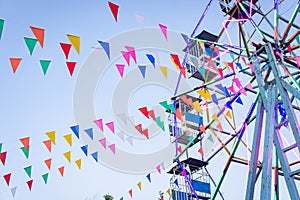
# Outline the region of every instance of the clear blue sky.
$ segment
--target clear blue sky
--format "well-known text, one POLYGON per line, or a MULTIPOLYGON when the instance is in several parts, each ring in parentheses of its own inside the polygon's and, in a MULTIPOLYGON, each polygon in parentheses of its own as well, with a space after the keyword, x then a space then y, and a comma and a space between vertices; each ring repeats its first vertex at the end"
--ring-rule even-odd
MULTIPOLYGON (((95 163, 91 157, 85 157, 80 150, 82 143, 74 137, 74 143, 72 148, 68 147, 62 136, 71 132, 69 127, 75 123, 73 113, 73 93, 78 73, 85 60, 94 47, 98 46, 97 40, 106 40, 111 37, 140 27, 135 15, 143 16, 145 27, 158 27, 159 23, 166 25, 169 29, 189 35, 193 30, 205 7, 207 1, 201 0, 181 1, 177 0, 153 1, 130 0, 126 1, 119 0, 113 1, 120 6, 118 23, 115 22, 105 0, 88 0, 83 2, 78 0, 50 1, 31 0, 27 1, 15 0, 0 0, 0 18, 5 20, 4 30, 0 42, 0 90, 1 94, 0 115, 0 142, 3 142, 3 151, 8 151, 7 166, 0 165, 0 176, 12 172, 12 177, 10 187, 0 177, 0 199, 6 200, 13 199, 9 189, 17 185, 16 199, 79 199, 100 199, 105 193, 112 193, 117 200, 122 196, 129 200, 128 190, 132 188, 134 199, 153 199, 157 198, 159 190, 166 191, 169 186, 169 176, 164 173, 160 176, 153 168, 152 183, 147 182, 146 174, 132 174, 113 170, 101 164, 95 163), (73 77, 70 77, 66 67, 64 55, 60 47, 59 42, 69 42, 66 33, 81 36, 81 51, 80 56, 71 48, 69 61, 78 61, 73 77), (32 56, 30 56, 23 37, 34 37, 29 26, 45 28, 45 44, 43 49, 37 44, 32 56), (57 130, 57 146, 53 146, 52 154, 48 153, 41 142, 47 139, 44 132, 57 130), (31 150, 30 159, 26 160, 20 149, 21 143, 17 140, 27 136, 31 137, 31 150), (43 161, 49 157, 53 157, 53 167, 50 172, 48 185, 44 185, 41 175, 47 171, 43 161), (22 168, 33 165, 33 178, 34 182, 32 192, 28 190, 26 183, 29 179, 22 168), (12 73, 9 61, 9 57, 19 57, 23 59, 16 73, 12 73), (46 76, 43 75, 39 63, 39 59, 48 59, 52 61, 46 76), (72 162, 70 165, 61 155, 68 150, 72 151, 72 162), (82 158, 82 171, 78 170, 73 161, 78 158, 82 158), (65 175, 62 179, 57 170, 61 165, 65 165, 65 175), (142 180, 142 191, 138 191, 136 184, 142 180)), ((133 96, 143 96, 145 88, 145 103, 150 107, 173 93, 162 87, 152 85, 153 89, 145 87, 135 92, 133 96), (154 97, 148 94, 154 90, 163 95, 158 95, 150 102, 149 98, 154 97)), ((201 25, 199 30, 205 29, 217 34, 222 28, 221 24, 222 14, 216 0, 201 25)), ((154 145, 142 148, 143 142, 136 148, 124 143, 115 136, 107 134, 108 138, 127 151, 137 153, 155 151, 165 146, 168 139, 165 134, 162 140, 157 139, 154 145)), ((229 199, 238 199, 245 191, 228 190, 230 181, 246 183, 246 174, 236 170, 247 168, 234 165, 229 172, 233 175, 224 184, 225 196, 229 199), (244 178, 234 178, 233 173, 238 176, 244 178)), ((117 74, 112 75, 111 83, 108 70, 102 84, 98 85, 97 92, 102 93, 101 88, 108 93, 102 97, 108 102, 111 98, 111 91, 116 85, 117 74)), ((119 103, 128 103, 130 108, 129 113, 141 118, 136 109, 143 104, 138 97, 138 102, 132 101, 119 103)), ((214 163, 217 176, 225 164, 225 160, 214 163)), ((107 117, 106 121, 113 120, 109 113, 100 113, 96 109, 95 113, 107 117)), ((96 108, 103 109, 106 105, 94 103, 96 108)), ((162 64, 169 65, 168 58, 162 58, 162 64)), ((101 101, 102 96, 95 94, 95 99, 101 101)), ((221 39, 227 43, 226 38, 221 39)), ((114 61, 120 62, 121 58, 114 61)), ((139 56, 146 52, 142 51, 139 56)))

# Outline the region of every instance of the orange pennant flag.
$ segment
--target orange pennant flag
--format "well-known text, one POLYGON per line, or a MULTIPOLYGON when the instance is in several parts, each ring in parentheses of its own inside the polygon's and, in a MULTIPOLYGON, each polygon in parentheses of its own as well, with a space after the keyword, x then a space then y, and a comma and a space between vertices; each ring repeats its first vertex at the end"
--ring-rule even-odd
POLYGON ((179 109, 178 107, 176 110, 176 116, 181 122, 182 120, 182 114, 179 109))
POLYGON ((61 167, 57 169, 59 170, 59 171, 62 177, 64 176, 64 166, 61 167))
POLYGON ((23 145, 27 151, 29 150, 29 146, 30 138, 28 137, 24 138, 21 138, 20 140, 23 145))
POLYGON ((17 69, 18 68, 20 63, 22 59, 23 58, 10 58, 11 68, 12 66, 13 73, 15 73, 17 69))
POLYGON ((229 110, 228 110, 226 114, 227 117, 231 119, 232 119, 232 116, 229 110))
POLYGON ((223 129, 221 123, 218 123, 216 127, 221 131, 223 131, 223 129))
POLYGON ((45 140, 47 141, 43 141, 44 145, 46 146, 50 153, 52 149, 51 140, 45 140))
POLYGON ((48 159, 44 161, 49 170, 51 169, 51 167, 52 159, 50 159, 52 158, 48 159))
POLYGON ((44 36, 45 30, 41 28, 37 28, 32 26, 30 26, 31 29, 36 38, 40 44, 43 49, 44 41, 44 36))

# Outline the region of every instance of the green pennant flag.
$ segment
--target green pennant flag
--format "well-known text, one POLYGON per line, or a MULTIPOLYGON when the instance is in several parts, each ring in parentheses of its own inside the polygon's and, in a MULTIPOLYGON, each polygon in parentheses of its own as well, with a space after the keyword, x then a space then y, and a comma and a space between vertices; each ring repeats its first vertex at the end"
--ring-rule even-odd
POLYGON ((296 38, 296 40, 300 46, 300 38, 299 33, 296 38))
POLYGON ((47 173, 43 175, 42 176, 43 179, 45 183, 46 185, 48 180, 48 175, 50 174, 47 173))
POLYGON ((4 26, 4 20, 2 19, 0 19, 0 41, 1 39, 1 38, 4 26))
POLYGON ((212 143, 213 141, 214 143, 213 138, 211 134, 208 136, 208 141, 209 139, 212 143))
POLYGON ((31 177, 32 166, 27 166, 29 167, 25 167, 24 169, 26 173, 29 177, 30 179, 31 177))
POLYGON ((156 120, 157 125, 164 131, 165 131, 164 123, 165 122, 161 121, 160 117, 157 117, 156 120))
POLYGON ((25 42, 29 50, 30 54, 31 56, 33 52, 33 51, 38 40, 37 39, 24 37, 25 42))
POLYGON ((28 147, 28 151, 25 147, 21 147, 22 152, 23 152, 27 159, 28 159, 29 155, 29 148, 31 147, 28 147))
POLYGON ((206 78, 206 68, 205 70, 202 66, 200 69, 199 67, 199 71, 205 81, 206 78))
POLYGON ((123 200, 123 197, 121 197, 120 200, 123 200))
POLYGON ((40 62, 44 75, 46 75, 48 68, 51 62, 50 60, 40 60, 40 62))
POLYGON ((232 52, 229 52, 230 55, 233 61, 234 61, 235 57, 234 59, 234 56, 232 52))
POLYGON ((2 143, 0 143, 0 153, 2 153, 2 143))
POLYGON ((194 143, 194 139, 191 135, 188 139, 188 141, 192 143, 193 145, 194 143))

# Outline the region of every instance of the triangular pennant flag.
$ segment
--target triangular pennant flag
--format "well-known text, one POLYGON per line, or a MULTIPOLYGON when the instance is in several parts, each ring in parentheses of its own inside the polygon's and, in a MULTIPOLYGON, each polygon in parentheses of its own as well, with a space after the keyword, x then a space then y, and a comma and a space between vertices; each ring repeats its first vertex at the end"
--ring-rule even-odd
POLYGON ((228 90, 234 94, 236 93, 236 92, 233 85, 229 87, 227 87, 228 90))
POLYGON ((99 141, 102 146, 106 149, 106 138, 102 138, 104 139, 100 139, 99 141))
POLYGON ((184 120, 182 118, 182 114, 179 109, 178 107, 176 110, 176 116, 180 121, 184 120))
POLYGON ((159 164, 156 168, 159 174, 161 174, 161 168, 159 164))
POLYGON ((79 36, 75 36, 73 35, 67 34, 67 36, 69 40, 77 52, 79 55, 80 53, 80 38, 79 36))
POLYGON ((32 54, 34 49, 37 42, 37 39, 24 37, 25 42, 30 53, 31 56, 32 54))
POLYGON ((188 40, 188 36, 185 34, 181 33, 182 38, 183 38, 187 45, 188 45, 189 41, 188 40))
POLYGON ((52 132, 47 132, 46 134, 51 141, 55 146, 56 142, 56 132, 54 131, 50 131, 52 132))
POLYGON ((70 128, 79 140, 79 125, 74 125, 76 126, 71 126, 70 128))
POLYGON ((64 168, 66 167, 63 166, 61 167, 58 168, 58 169, 62 177, 64 176, 64 168))
POLYGON ((31 191, 33 182, 33 180, 30 180, 26 182, 30 191, 31 191))
POLYGON ((130 52, 121 51, 122 55, 126 62, 129 67, 130 65, 130 54, 131 56, 130 52))
POLYGON ((120 200, 123 200, 123 197, 121 197, 120 200))
POLYGON ((140 180, 137 184, 138 187, 141 191, 142 187, 142 184, 140 180))
POLYGON ((218 72, 222 79, 224 79, 223 70, 222 68, 218 68, 218 72))
POLYGON ((69 135, 65 135, 63 136, 67 142, 70 146, 71 148, 72 146, 72 134, 67 134, 69 135))
POLYGON ((179 146, 177 149, 180 154, 182 154, 182 146, 179 146))
POLYGON ((143 107, 138 109, 142 114, 148 118, 149 118, 147 107, 143 107))
POLYGON ((212 97, 209 91, 204 89, 200 90, 197 92, 197 93, 201 95, 204 99, 211 100, 212 100, 212 97))
POLYGON ((29 167, 25 167, 24 170, 29 177, 30 178, 31 178, 32 166, 27 166, 29 167))
POLYGON ((144 17, 139 15, 135 14, 137 20, 141 27, 144 27, 144 17))
POLYGON ((125 141, 124 132, 121 131, 116 133, 119 138, 124 142, 125 141))
POLYGON ((135 63, 137 63, 136 56, 135 48, 133 47, 125 46, 125 47, 130 54, 133 59, 135 63))
POLYGON ((146 54, 146 55, 148 59, 152 64, 155 68, 155 57, 154 56, 150 54, 146 54))
POLYGON ((219 131, 223 131, 223 127, 222 127, 221 123, 218 123, 216 127, 217 127, 219 131))
POLYGON ((124 69, 125 65, 123 64, 116 64, 116 67, 121 77, 123 77, 124 71, 124 69))
POLYGON ((198 69, 200 70, 199 71, 205 81, 206 79, 206 69, 202 67, 198 69))
POLYGON ((129 192, 131 199, 132 197, 132 189, 130 189, 129 192))
POLYGON ((300 68, 300 56, 297 56, 296 59, 298 68, 300 68))
POLYGON ((155 115, 154 110, 149 110, 151 111, 148 111, 149 116, 154 120, 156 119, 155 115))
POLYGON ((114 153, 112 154, 115 154, 116 148, 115 149, 115 144, 112 144, 107 147, 114 153))
POLYGON ((173 62, 177 69, 180 68, 182 68, 181 63, 179 59, 178 55, 174 54, 170 54, 171 58, 172 63, 173 62))
POLYGON ((45 185, 46 183, 47 185, 49 173, 45 173, 47 174, 43 174, 42 177, 44 181, 45 185))
POLYGON ((247 89, 252 90, 253 90, 251 83, 248 83, 246 87, 247 89))
POLYGON ((43 71, 43 74, 46 75, 48 69, 51 62, 50 60, 40 60, 40 64, 43 71))
POLYGON ((160 69, 166 79, 168 78, 168 67, 164 66, 160 66, 160 69))
POLYGON ((2 145, 4 144, 0 143, 0 154, 2 151, 2 145))
POLYGON ((29 148, 28 146, 28 151, 25 147, 21 147, 21 149, 27 159, 29 158, 29 148))
POLYGON ((90 129, 86 129, 84 130, 88 136, 89 136, 92 141, 93 139, 93 128, 88 128, 90 129))
POLYGON ((133 145, 133 138, 134 137, 130 136, 126 138, 126 141, 130 144, 131 144, 132 147, 133 145))
POLYGON ((110 44, 107 42, 102 41, 98 41, 104 50, 108 58, 110 59, 110 44))
POLYGON ((200 147, 198 151, 203 157, 204 155, 204 153, 202 147, 200 147))
POLYGON ((178 188, 179 184, 178 186, 178 180, 177 178, 174 182, 174 183, 178 188))
POLYGON ((232 107, 230 101, 229 101, 227 102, 226 102, 225 106, 230 109, 232 110, 232 107))
POLYGON ((83 160, 79 159, 75 161, 76 164, 79 170, 81 169, 81 165, 82 161, 83 160))
POLYGON ((98 152, 97 151, 91 154, 91 155, 97 163, 98 161, 98 152))
POLYGON ((17 186, 14 187, 10 189, 13 197, 15 197, 16 192, 17 188, 17 186))
POLYGON ((113 15, 116 22, 118 21, 118 16, 119 6, 111 2, 108 2, 108 4, 113 15))
POLYGON ((28 137, 24 138, 21 138, 20 141, 26 149, 27 151, 29 148, 29 146, 30 138, 28 137))
POLYGON ((202 110, 200 106, 199 101, 196 101, 192 103, 193 105, 193 107, 198 113, 202 114, 202 110))
POLYGON ((161 117, 157 117, 155 121, 156 121, 157 124, 164 132, 165 130, 164 122, 159 118, 161 117))
POLYGON ((43 49, 44 41, 44 37, 45 31, 44 29, 31 26, 30 27, 30 28, 38 41, 40 44, 43 49))
POLYGON ((160 24, 159 25, 159 26, 166 40, 168 41, 167 28, 167 26, 160 24))
POLYGON ((212 101, 217 105, 218 105, 218 100, 216 94, 212 94, 211 97, 212 97, 212 101))
POLYGON ((72 45, 70 44, 64 43, 60 43, 60 45, 65 55, 66 59, 68 59, 70 51, 72 45))
POLYGON ((228 62, 228 66, 232 69, 233 72, 234 70, 234 63, 232 62, 228 62))
POLYGON ((237 63, 239 62, 235 63, 238 67, 241 72, 245 72, 244 71, 242 67, 241 63, 237 63))
POLYGON ((299 33, 296 37, 296 42, 297 40, 298 45, 300 45, 300 36, 299 33))
POLYGON ((151 184, 151 177, 150 173, 146 176, 148 180, 151 184))
POLYGON ((171 196, 171 192, 170 188, 168 188, 167 193, 169 196, 170 198, 171 196))
POLYGON ((239 79, 238 78, 234 78, 232 81, 234 82, 239 89, 243 87, 239 79))
POLYGON ((210 134, 207 139, 213 143, 214 142, 213 139, 212 135, 210 134))
POLYGON ((110 129, 112 133, 115 133, 114 126, 114 122, 111 122, 104 124, 110 129))
POLYGON ((243 105, 243 103, 241 97, 238 97, 236 101, 238 103, 242 105, 243 105))
POLYGON ((70 76, 72 76, 76 65, 78 63, 74 62, 66 62, 68 70, 69 70, 70 76))
POLYGON ((13 72, 14 73, 15 73, 19 66, 20 62, 21 62, 22 58, 10 58, 10 62, 13 72))
POLYGON ((10 183, 11 173, 7 174, 2 177, 5 179, 7 185, 9 186, 10 183))
POLYGON ((146 66, 143 66, 139 65, 138 67, 144 79, 145 79, 146 70, 146 66))
POLYGON ((232 116, 230 111, 229 110, 226 112, 226 116, 231 119, 232 119, 232 116))
POLYGON ((52 159, 50 158, 44 161, 44 162, 49 170, 51 169, 51 167, 52 159))
POLYGON ((84 145, 86 146, 82 146, 81 148, 85 155, 87 156, 88 154, 88 145, 84 145))
POLYGON ((70 164, 71 160, 71 151, 67 151, 69 152, 66 152, 63 154, 70 164))
POLYGON ((52 148, 52 145, 51 140, 45 140, 47 141, 43 141, 44 145, 45 145, 49 152, 51 152, 52 148))
POLYGON ((2 36, 2 35, 4 27, 4 20, 2 19, 0 19, 0 41, 2 36))

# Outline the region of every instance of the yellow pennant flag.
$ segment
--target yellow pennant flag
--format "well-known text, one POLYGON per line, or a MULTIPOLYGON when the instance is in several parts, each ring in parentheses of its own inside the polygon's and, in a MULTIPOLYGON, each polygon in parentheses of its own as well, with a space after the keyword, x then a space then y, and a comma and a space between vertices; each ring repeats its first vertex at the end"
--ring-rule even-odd
POLYGON ((79 159, 75 161, 76 164, 80 171, 81 169, 81 159, 79 159))
POLYGON ((227 117, 231 119, 232 119, 232 116, 229 110, 228 110, 226 114, 227 117))
POLYGON ((142 186, 141 181, 137 183, 138 188, 141 190, 142 186))
POLYGON ((73 46, 76 50, 79 55, 80 53, 80 38, 79 36, 75 36, 73 35, 67 34, 67 36, 69 40, 73 46))
POLYGON ((200 41, 198 42, 202 49, 203 50, 205 50, 204 42, 200 41))
POLYGON ((66 152, 63 154, 68 161, 69 162, 71 162, 71 151, 67 151, 69 152, 66 152))
POLYGON ((203 89, 201 90, 198 91, 198 92, 203 98, 208 100, 212 100, 212 98, 210 92, 203 89))
POLYGON ((170 197, 171 197, 171 193, 170 188, 168 188, 167 192, 170 197))
POLYGON ((54 131, 50 131, 52 132, 47 132, 46 134, 51 141, 55 146, 56 142, 56 132, 54 131))
POLYGON ((165 66, 160 66, 160 69, 166 79, 168 78, 168 68, 165 66))
POLYGON ((228 69, 229 71, 228 62, 223 62, 227 70, 228 69))
POLYGON ((67 141, 71 148, 72 146, 72 134, 67 134, 69 135, 64 135, 65 140, 67 141))
POLYGON ((201 114, 202 114, 202 109, 201 109, 198 101, 194 101, 196 102, 193 102, 193 108, 198 112, 201 114))
POLYGON ((216 113, 212 115, 212 118, 216 121, 218 122, 219 121, 217 116, 216 113))

